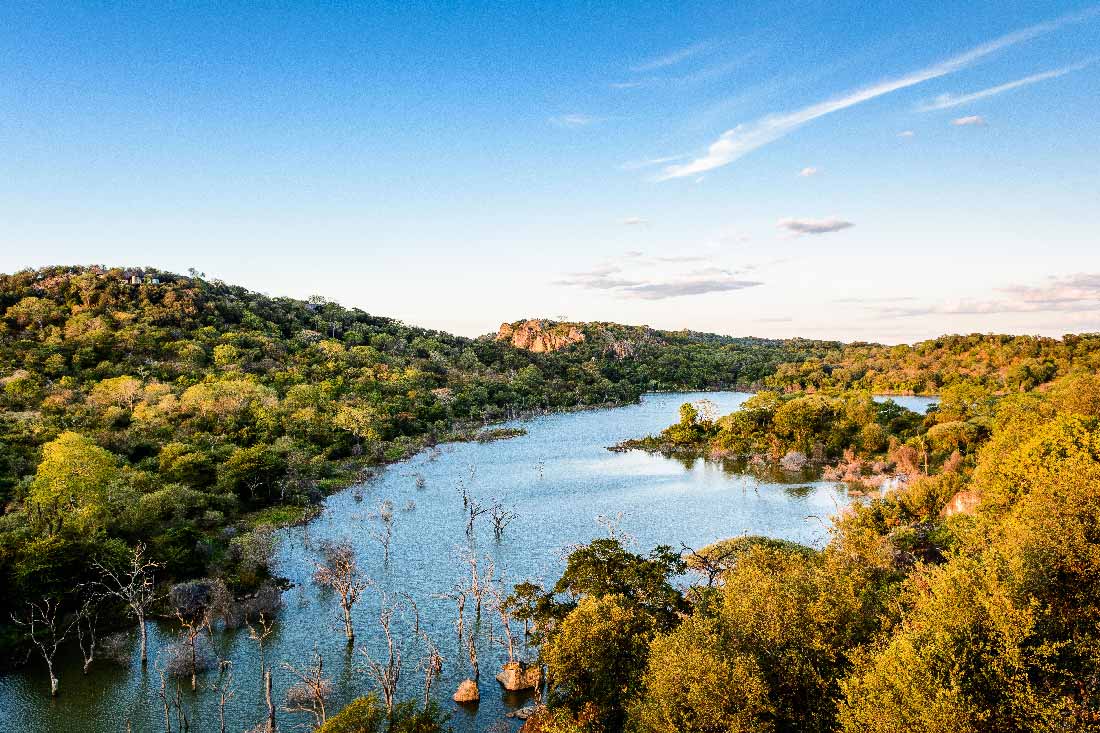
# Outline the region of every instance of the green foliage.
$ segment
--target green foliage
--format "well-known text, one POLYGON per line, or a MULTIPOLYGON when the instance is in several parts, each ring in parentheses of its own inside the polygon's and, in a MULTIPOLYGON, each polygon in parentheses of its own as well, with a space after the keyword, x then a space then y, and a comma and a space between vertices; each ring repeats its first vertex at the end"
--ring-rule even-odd
POLYGON ((693 616, 671 633, 656 637, 651 644, 648 667, 643 680, 645 692, 636 699, 630 710, 630 728, 649 733, 768 733, 774 730, 773 709, 768 697, 768 688, 755 661, 751 656, 727 652, 720 626, 711 619, 693 616))
POLYGON ((448 718, 433 701, 426 708, 419 706, 413 701, 405 701, 395 705, 392 719, 388 719, 385 707, 378 698, 377 694, 373 692, 365 696, 357 698, 327 720, 315 733, 441 733, 448 718))
POLYGON ((620 596, 583 597, 561 622, 544 645, 542 652, 550 680, 560 691, 567 706, 577 713, 590 703, 599 711, 604 725, 613 730, 621 726, 625 704, 637 694, 648 651, 648 645, 655 631, 653 620, 639 608, 620 596))

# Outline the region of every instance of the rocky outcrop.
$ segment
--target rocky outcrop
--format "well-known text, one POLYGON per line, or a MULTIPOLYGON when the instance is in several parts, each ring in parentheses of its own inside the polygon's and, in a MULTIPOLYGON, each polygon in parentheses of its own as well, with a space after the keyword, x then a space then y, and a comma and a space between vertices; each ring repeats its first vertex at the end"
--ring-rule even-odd
POLYGON ((971 514, 975 513, 981 497, 976 491, 960 491, 955 494, 947 503, 941 513, 941 517, 947 517, 959 514, 971 514))
POLYGON ((497 681, 508 691, 517 691, 537 688, 541 678, 541 668, 537 666, 527 666, 519 662, 510 662, 503 665, 502 671, 496 677, 497 681))
POLYGON ((562 349, 585 340, 585 335, 576 324, 560 323, 538 319, 502 324, 496 337, 497 341, 509 341, 514 347, 538 353, 545 353, 562 349))
POLYGON ((460 684, 457 690, 453 696, 453 700, 457 703, 464 704, 478 704, 480 699, 480 695, 477 682, 472 679, 465 679, 460 684))

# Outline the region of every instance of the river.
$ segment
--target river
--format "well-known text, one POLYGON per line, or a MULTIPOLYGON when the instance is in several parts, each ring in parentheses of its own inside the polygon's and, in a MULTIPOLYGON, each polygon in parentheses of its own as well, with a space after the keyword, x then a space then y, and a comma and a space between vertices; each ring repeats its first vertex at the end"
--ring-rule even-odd
MULTIPOLYGON (((497 442, 451 444, 388 467, 366 483, 327 498, 323 513, 308 525, 281 530, 275 571, 293 582, 265 653, 274 666, 275 697, 280 700, 293 679, 281 662, 303 667, 317 650, 334 685, 329 712, 372 689, 363 654, 347 651, 335 598, 316 589, 311 580, 316 549, 321 539, 349 540, 357 549, 362 567, 375 583, 354 610, 358 642, 380 655, 382 638, 377 623, 379 590, 408 593, 419 607, 422 622, 445 656, 443 673, 432 693, 452 716, 455 731, 483 731, 526 700, 521 697, 504 698, 493 676, 507 656, 503 647, 481 639, 481 703, 474 711, 457 707, 449 698, 469 669, 457 647, 454 603, 437 597, 470 572, 459 555, 469 545, 460 486, 485 505, 497 499, 517 515, 497 542, 486 515, 478 520, 472 545, 485 568, 489 557, 508 585, 528 578, 551 584, 561 571, 568 547, 607 534, 595 517, 618 517, 618 527, 635 538, 635 550, 646 550, 658 544, 700 546, 743 533, 770 535, 820 547, 827 540, 827 519, 850 501, 842 487, 829 482, 771 483, 700 460, 678 460, 639 452, 613 453, 605 449, 623 440, 654 433, 676 420, 681 403, 708 398, 722 415, 737 408, 750 394, 725 392, 646 395, 638 405, 539 417, 519 423, 528 434, 497 442), (396 516, 388 564, 370 530, 378 524, 371 516, 384 498, 393 501, 396 516)), ((161 684, 152 664, 144 672, 135 661, 128 668, 98 661, 84 677, 76 650, 60 654, 61 696, 50 700, 44 668, 39 661, 0 679, 0 731, 27 733, 123 731, 164 731, 163 712, 157 696, 161 684)), ((265 718, 257 649, 245 631, 216 632, 213 644, 219 657, 232 661, 235 694, 226 705, 227 731, 244 731, 265 718)), ((218 676, 207 672, 195 694, 184 683, 182 697, 194 731, 218 731, 217 695, 207 688, 218 676)), ((402 679, 405 698, 423 694, 414 647, 408 646, 402 679)), ((150 624, 150 660, 176 637, 174 624, 150 624)), ((308 730, 305 716, 279 712, 281 730, 308 730)), ((897 397, 899 403, 923 413, 931 398, 897 397)), ((469 605, 467 627, 473 622, 469 605)))

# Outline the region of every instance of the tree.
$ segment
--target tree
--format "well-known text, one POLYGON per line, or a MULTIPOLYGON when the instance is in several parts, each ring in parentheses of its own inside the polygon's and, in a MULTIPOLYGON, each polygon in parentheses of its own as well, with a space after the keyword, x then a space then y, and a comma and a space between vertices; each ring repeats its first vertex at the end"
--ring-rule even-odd
POLYGON ((59 681, 54 672, 54 659, 59 648, 73 628, 74 623, 65 623, 58 617, 61 605, 58 600, 44 599, 36 602, 28 602, 24 614, 20 616, 13 614, 12 618, 15 623, 27 629, 30 640, 38 649, 47 667, 50 683, 51 696, 57 696, 59 692, 59 681))
POLYGON ((146 621, 147 609, 156 601, 155 586, 155 572, 161 564, 147 558, 145 544, 138 542, 130 552, 122 568, 117 570, 100 561, 95 561, 94 565, 102 575, 99 584, 105 594, 122 602, 130 614, 138 623, 140 638, 140 649, 141 663, 143 667, 147 664, 147 632, 146 621))
POLYGON ((650 647, 648 664, 643 680, 644 689, 630 705, 631 728, 646 733, 770 733, 775 730, 773 719, 774 710, 769 700, 768 687, 755 661, 750 655, 726 654, 719 626, 711 619, 693 616, 672 632, 655 638, 650 647))
MULTIPOLYGON (((680 555, 667 546, 659 546, 646 556, 627 551, 619 540, 609 538, 595 540, 574 550, 568 558, 566 569, 553 588, 555 594, 566 594, 571 598, 582 596, 617 596, 622 603, 636 606, 652 618, 658 628, 665 629, 675 624, 678 614, 687 608, 682 595, 670 582, 670 578, 683 572, 686 566, 680 555)), ((565 609, 570 608, 570 602, 566 602, 565 609)))
POLYGON ((173 611, 180 625, 187 656, 185 667, 190 676, 192 690, 197 690, 197 673, 207 666, 205 656, 200 657, 198 638, 204 627, 209 629, 210 621, 208 613, 211 607, 212 595, 212 583, 205 581, 194 581, 174 585, 170 592, 170 600, 173 611))
POLYGON ((401 599, 383 591, 380 595, 380 605, 378 613, 378 622, 386 642, 386 655, 384 659, 376 659, 365 645, 358 649, 366 660, 368 672, 381 690, 387 713, 387 718, 392 720, 397 691, 403 668, 403 656, 401 647, 394 628, 395 617, 405 608, 401 599))
POLYGON ((105 523, 109 500, 108 486, 119 475, 116 457, 77 432, 66 431, 43 447, 43 456, 27 496, 28 503, 34 508, 34 515, 50 534, 60 532, 67 522, 76 530, 84 532, 93 531, 105 523))
POLYGON ((642 672, 645 667, 649 644, 655 631, 653 620, 639 608, 621 596, 584 597, 545 641, 541 652, 548 669, 548 682, 570 709, 577 713, 588 703, 594 704, 608 728, 619 729, 625 714, 625 705, 638 694, 642 672))
POLYGON ((298 681, 287 690, 284 706, 284 710, 291 713, 308 713, 314 717, 314 728, 324 725, 327 719, 326 703, 332 693, 332 681, 324 675, 323 658, 320 653, 314 651, 314 661, 302 670, 285 661, 282 667, 298 681))
POLYGON ((355 634, 352 621, 352 610, 364 590, 370 585, 370 581, 359 570, 354 549, 348 541, 336 543, 326 542, 321 545, 321 560, 315 563, 314 581, 319 585, 330 588, 338 595, 342 611, 346 637, 349 645, 354 643, 355 634))

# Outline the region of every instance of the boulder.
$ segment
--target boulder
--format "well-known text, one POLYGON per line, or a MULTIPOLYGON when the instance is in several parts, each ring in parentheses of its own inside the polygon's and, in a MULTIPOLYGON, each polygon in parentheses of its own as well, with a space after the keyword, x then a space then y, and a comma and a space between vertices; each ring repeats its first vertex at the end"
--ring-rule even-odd
POLYGON ((508 691, 517 691, 537 688, 541 678, 541 667, 524 665, 520 662, 510 662, 504 664, 501 671, 496 677, 497 681, 508 691))
POLYGON ((510 718, 517 719, 525 721, 535 714, 538 709, 538 707, 534 705, 523 707, 511 712, 507 713, 505 717, 510 718))
POLYGON ((477 682, 472 679, 465 679, 460 684, 457 690, 453 696, 453 700, 457 703, 464 704, 478 704, 480 699, 480 695, 477 682))

